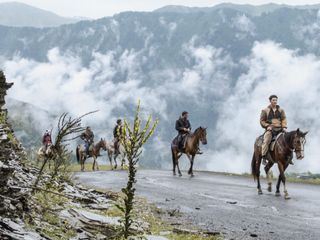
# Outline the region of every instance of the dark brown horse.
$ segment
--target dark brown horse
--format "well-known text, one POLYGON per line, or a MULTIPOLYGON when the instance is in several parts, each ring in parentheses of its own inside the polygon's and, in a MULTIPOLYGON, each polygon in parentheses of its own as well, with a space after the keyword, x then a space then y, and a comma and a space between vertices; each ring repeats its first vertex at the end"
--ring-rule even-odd
MULTIPOLYGON (((274 164, 277 163, 280 174, 279 175, 276 187, 276 196, 280 196, 280 184, 282 181, 284 188, 284 195, 285 199, 290 199, 289 195, 286 188, 286 182, 285 171, 289 164, 289 159, 293 152, 294 151, 298 160, 302 160, 304 157, 304 146, 306 142, 305 137, 308 132, 304 133, 298 129, 297 130, 281 134, 277 139, 273 150, 267 155, 268 161, 267 165, 264 168, 268 181, 268 191, 271 192, 272 190, 272 175, 269 171, 274 164)), ((257 178, 257 184, 258 194, 262 194, 262 191, 260 183, 260 167, 262 159, 261 151, 261 147, 263 139, 263 135, 256 139, 254 147, 254 151, 251 165, 252 173, 255 181, 257 178)))
POLYGON ((195 130, 196 131, 188 136, 187 137, 185 149, 182 153, 178 147, 177 138, 175 138, 172 142, 171 146, 173 165, 173 174, 176 175, 176 166, 178 169, 179 176, 182 176, 179 166, 179 158, 183 155, 181 154, 186 154, 188 158, 190 161, 190 168, 188 172, 189 175, 194 176, 193 171, 193 166, 195 155, 197 154, 199 147, 200 142, 205 145, 207 144, 206 134, 206 128, 200 127, 195 130))
POLYGON ((101 138, 101 139, 97 144, 93 145, 92 149, 89 150, 89 156, 87 155, 85 147, 82 145, 78 145, 76 149, 77 160, 81 165, 81 171, 85 171, 84 166, 85 161, 88 157, 92 157, 94 161, 93 163, 92 170, 94 171, 97 169, 95 168, 96 166, 98 171, 100 169, 96 160, 100 154, 100 150, 102 149, 105 151, 107 151, 107 145, 105 140, 101 138))

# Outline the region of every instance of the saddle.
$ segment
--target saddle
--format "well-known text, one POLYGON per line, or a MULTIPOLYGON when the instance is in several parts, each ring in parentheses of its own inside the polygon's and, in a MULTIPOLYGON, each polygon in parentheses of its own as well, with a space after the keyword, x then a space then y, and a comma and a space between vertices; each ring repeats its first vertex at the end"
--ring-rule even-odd
MULTIPOLYGON (((173 139, 172 143, 172 147, 177 148, 180 150, 178 151, 184 152, 184 149, 180 149, 179 137, 179 135, 178 135, 173 139)), ((183 135, 182 136, 181 143, 183 143, 183 145, 186 143, 187 139, 188 138, 190 134, 185 134, 183 135)))
MULTIPOLYGON (((273 162, 273 163, 275 162, 273 158, 272 157, 271 153, 274 151, 275 147, 276 144, 278 140, 281 136, 282 135, 284 134, 282 132, 277 135, 273 135, 272 138, 271 142, 269 146, 269 150, 267 154, 267 159, 273 162)), ((260 136, 259 135, 258 142, 258 146, 261 147, 263 142, 264 134, 260 136)))

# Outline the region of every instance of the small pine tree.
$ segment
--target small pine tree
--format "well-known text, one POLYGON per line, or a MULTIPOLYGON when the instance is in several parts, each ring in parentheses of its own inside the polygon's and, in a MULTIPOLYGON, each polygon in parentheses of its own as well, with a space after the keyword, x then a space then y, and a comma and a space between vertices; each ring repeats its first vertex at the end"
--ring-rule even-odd
POLYGON ((134 185, 136 182, 137 163, 139 162, 140 157, 142 153, 142 147, 147 141, 154 133, 157 125, 158 125, 158 120, 153 121, 150 114, 144 127, 141 128, 140 109, 140 100, 139 102, 136 111, 134 120, 132 128, 126 120, 124 120, 124 128, 123 126, 120 140, 124 147, 129 165, 128 170, 128 179, 127 186, 121 190, 125 196, 123 199, 124 206, 116 206, 124 213, 124 219, 122 220, 123 226, 123 234, 126 239, 132 234, 130 228, 133 222, 132 215, 133 206, 133 202, 135 195, 135 190, 134 185))

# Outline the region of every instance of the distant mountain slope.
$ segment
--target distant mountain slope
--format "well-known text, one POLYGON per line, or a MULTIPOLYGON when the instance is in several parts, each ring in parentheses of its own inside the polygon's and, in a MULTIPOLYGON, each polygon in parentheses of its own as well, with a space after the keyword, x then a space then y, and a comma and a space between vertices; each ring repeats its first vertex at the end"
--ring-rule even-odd
POLYGON ((160 12, 165 13, 163 12, 180 13, 205 12, 210 12, 219 9, 224 9, 228 8, 231 9, 255 16, 259 16, 264 13, 268 13, 272 12, 281 8, 302 9, 320 9, 320 4, 308 5, 296 5, 296 6, 281 4, 276 4, 272 3, 255 6, 254 5, 244 4, 222 3, 223 4, 219 4, 212 7, 191 7, 175 5, 169 5, 155 10, 154 12, 160 12))
POLYGON ((73 18, 67 18, 59 16, 51 12, 34 7, 26 4, 15 2, 8 2, 6 3, 0 3, 0 25, 19 27, 54 27, 59 26, 64 24, 68 24, 77 22, 81 19, 73 18))

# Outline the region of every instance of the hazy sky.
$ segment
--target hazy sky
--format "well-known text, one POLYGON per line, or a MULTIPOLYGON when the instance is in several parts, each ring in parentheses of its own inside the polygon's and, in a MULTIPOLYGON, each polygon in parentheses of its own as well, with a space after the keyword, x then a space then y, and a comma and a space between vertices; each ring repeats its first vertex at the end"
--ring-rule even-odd
MULTIPOLYGON (((47 10, 51 11, 63 16, 80 16, 94 18, 109 16, 119 12, 131 10, 132 11, 150 11, 166 5, 175 5, 196 6, 200 7, 205 6, 213 6, 213 5, 225 2, 231 2, 241 4, 245 3, 257 5, 263 4, 271 2, 278 3, 283 3, 293 5, 315 4, 320 3, 320 0, 281 0, 277 1, 265 0, 239 0, 235 1, 217 0, 141 0, 137 1, 129 0, 62 0, 16 0, 16 2, 22 2, 28 4, 47 10)), ((0 0, 0 3, 4 2, 8 2, 8 0, 0 0)))

